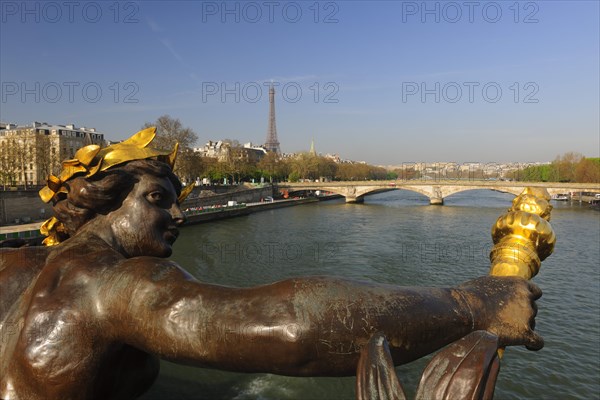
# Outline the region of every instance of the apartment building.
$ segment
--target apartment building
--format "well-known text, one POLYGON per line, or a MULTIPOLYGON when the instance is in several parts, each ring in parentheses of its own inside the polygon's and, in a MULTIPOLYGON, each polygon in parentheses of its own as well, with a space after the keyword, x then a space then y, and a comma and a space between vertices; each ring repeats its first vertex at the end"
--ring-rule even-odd
POLYGON ((97 132, 95 128, 77 127, 73 124, 65 125, 52 125, 45 122, 34 122, 28 125, 20 125, 5 123, 0 123, 0 185, 7 186, 25 186, 45 184, 49 173, 58 174, 61 169, 61 161, 74 157, 76 151, 85 145, 94 144, 105 146, 104 134, 97 132))

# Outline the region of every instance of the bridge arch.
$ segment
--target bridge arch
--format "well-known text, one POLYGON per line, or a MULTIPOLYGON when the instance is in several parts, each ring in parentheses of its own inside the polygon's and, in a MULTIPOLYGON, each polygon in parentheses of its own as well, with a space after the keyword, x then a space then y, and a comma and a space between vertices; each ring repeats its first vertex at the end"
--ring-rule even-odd
POLYGON ((387 192, 397 190, 397 188, 389 187, 391 188, 384 187, 380 187, 378 188, 362 188, 357 190, 356 193, 356 198, 359 199, 364 199, 364 196, 369 195, 387 192))
POLYGON ((443 197, 445 198, 457 193, 474 190, 491 190, 500 192, 507 193, 517 196, 523 191, 523 187, 502 187, 480 186, 464 186, 462 187, 450 187, 442 189, 443 197))
POLYGON ((392 191, 405 190, 420 194, 426 197, 430 200, 435 197, 435 193, 425 187, 417 186, 361 186, 357 185, 357 187, 350 186, 344 187, 323 187, 322 189, 344 196, 346 198, 346 202, 353 203, 353 202, 362 203, 365 196, 370 195, 392 191))
POLYGON ((425 196, 430 199, 434 195, 433 191, 429 190, 424 187, 418 186, 402 186, 395 189, 400 190, 405 190, 421 194, 425 196))

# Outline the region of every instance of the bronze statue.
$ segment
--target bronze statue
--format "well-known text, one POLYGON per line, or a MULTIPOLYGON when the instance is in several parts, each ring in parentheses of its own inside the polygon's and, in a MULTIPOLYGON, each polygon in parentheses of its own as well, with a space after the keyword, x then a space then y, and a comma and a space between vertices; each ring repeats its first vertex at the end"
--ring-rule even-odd
POLYGON ((0 250, 0 398, 5 400, 22 399, 131 399, 149 389, 158 373, 158 358, 180 363, 232 371, 259 372, 298 376, 359 376, 358 397, 369 398, 382 394, 371 386, 377 381, 393 382, 395 377, 372 376, 373 366, 380 361, 384 372, 390 363, 397 365, 412 361, 479 330, 489 331, 495 346, 524 345, 535 351, 543 347, 543 339, 533 331, 539 288, 519 277, 482 277, 453 288, 400 287, 328 277, 302 277, 251 288, 234 288, 201 283, 168 258, 185 217, 180 210, 181 184, 172 171, 174 152, 161 152, 150 147, 155 130, 145 129, 124 143, 101 149, 92 145, 79 151, 74 160, 67 161, 60 177, 50 177, 48 186, 41 193, 43 200, 54 202, 55 218, 44 225, 47 245, 0 250))

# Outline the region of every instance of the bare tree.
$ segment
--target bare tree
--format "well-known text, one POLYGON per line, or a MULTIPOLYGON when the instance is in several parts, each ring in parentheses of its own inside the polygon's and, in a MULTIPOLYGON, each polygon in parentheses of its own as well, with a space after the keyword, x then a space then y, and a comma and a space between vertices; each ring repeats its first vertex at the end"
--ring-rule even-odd
POLYGON ((247 151, 238 144, 237 146, 229 145, 226 158, 224 162, 226 171, 229 176, 231 176, 233 182, 239 182, 243 178, 250 174, 253 167, 249 160, 247 151))
POLYGON ((556 158, 552 163, 555 173, 554 181, 569 182, 575 181, 576 170, 577 166, 584 158, 582 154, 571 152, 567 152, 561 156, 557 156, 556 158))
POLYGON ((37 173, 37 183, 44 183, 49 175, 53 172, 53 163, 54 163, 52 151, 52 144, 49 136, 42 134, 37 134, 35 140, 35 158, 32 158, 35 160, 37 173))
POLYGON ((576 166, 575 179, 576 182, 589 183, 600 183, 600 158, 585 158, 580 161, 576 166))
POLYGON ((154 123, 145 123, 143 128, 147 128, 153 126, 157 127, 157 134, 154 142, 158 148, 168 149, 173 147, 175 143, 179 143, 179 153, 174 167, 174 171, 183 181, 188 183, 195 180, 197 167, 197 155, 195 155, 192 148, 198 138, 195 132, 190 127, 183 127, 179 119, 173 118, 168 115, 162 115, 154 123))
POLYGON ((173 118, 168 115, 162 115, 155 122, 144 124, 143 128, 147 128, 153 126, 157 127, 157 135, 154 142, 158 148, 171 148, 178 142, 181 148, 192 148, 198 138, 195 132, 190 127, 183 127, 179 119, 173 118))
POLYGON ((0 143, 0 172, 2 179, 2 183, 5 190, 7 185, 13 185, 16 180, 16 176, 17 166, 15 156, 15 149, 14 142, 16 142, 15 138, 8 137, 0 143))

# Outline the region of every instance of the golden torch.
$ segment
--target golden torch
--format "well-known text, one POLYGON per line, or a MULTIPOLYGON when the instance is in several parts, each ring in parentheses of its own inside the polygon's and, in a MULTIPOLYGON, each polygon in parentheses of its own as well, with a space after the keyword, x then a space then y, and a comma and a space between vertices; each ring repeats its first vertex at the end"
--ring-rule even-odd
MULTIPOLYGON (((501 276, 517 276, 527 279, 533 278, 539 271, 542 261, 548 257, 553 251, 556 240, 550 221, 552 207, 549 203, 550 195, 545 188, 528 187, 518 196, 513 200, 512 207, 504 214, 499 217, 492 228, 492 237, 494 245, 490 253, 491 268, 490 275, 501 276)), ((503 355, 503 349, 498 349, 499 356, 503 355)))

